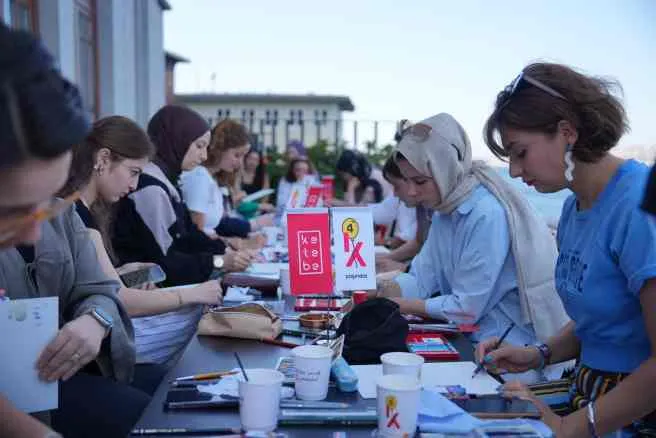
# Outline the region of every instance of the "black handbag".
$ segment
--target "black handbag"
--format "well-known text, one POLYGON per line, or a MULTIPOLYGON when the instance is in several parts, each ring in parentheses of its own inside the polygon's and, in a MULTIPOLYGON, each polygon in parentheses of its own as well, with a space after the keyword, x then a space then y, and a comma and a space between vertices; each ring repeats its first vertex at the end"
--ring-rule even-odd
POLYGON ((343 319, 337 332, 338 335, 345 334, 343 356, 349 364, 375 364, 380 363, 380 355, 389 352, 407 352, 406 338, 409 330, 408 321, 401 315, 398 304, 385 298, 374 298, 357 305, 343 319))

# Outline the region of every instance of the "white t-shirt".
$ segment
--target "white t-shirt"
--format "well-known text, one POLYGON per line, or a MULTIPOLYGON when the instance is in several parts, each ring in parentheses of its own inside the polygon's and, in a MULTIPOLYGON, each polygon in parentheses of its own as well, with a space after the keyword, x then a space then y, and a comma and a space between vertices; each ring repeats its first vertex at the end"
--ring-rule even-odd
POLYGON ((381 203, 371 204, 374 223, 377 224, 390 226, 396 220, 394 236, 402 240, 407 241, 414 239, 416 236, 417 228, 416 213, 415 208, 408 207, 395 196, 392 195, 385 198, 381 203))
POLYGON ((205 219, 204 232, 212 234, 219 223, 224 213, 223 196, 218 184, 208 171, 204 166, 198 166, 192 170, 183 172, 180 178, 180 186, 184 201, 190 211, 205 214, 205 219))

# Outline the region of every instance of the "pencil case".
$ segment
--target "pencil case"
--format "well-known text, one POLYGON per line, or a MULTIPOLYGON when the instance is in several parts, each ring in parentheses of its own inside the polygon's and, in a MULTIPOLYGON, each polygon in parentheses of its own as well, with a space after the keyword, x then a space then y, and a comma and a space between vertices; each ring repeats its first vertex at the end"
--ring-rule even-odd
POLYGON ((248 339, 274 339, 279 336, 282 330, 282 321, 277 315, 262 305, 255 303, 246 303, 237 306, 212 309, 203 315, 198 326, 198 333, 201 335, 207 335, 248 339))

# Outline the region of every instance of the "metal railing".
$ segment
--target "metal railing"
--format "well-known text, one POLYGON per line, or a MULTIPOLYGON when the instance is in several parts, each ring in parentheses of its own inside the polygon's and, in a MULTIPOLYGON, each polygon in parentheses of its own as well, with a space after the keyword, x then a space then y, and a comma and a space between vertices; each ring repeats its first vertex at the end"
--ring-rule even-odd
MULTIPOLYGON (((232 118, 248 128, 259 147, 282 151, 289 142, 295 140, 301 141, 307 146, 311 146, 319 142, 324 142, 333 147, 354 147, 358 149, 377 148, 394 142, 394 136, 399 122, 387 120, 325 119, 282 119, 248 118, 232 118)), ((213 126, 225 118, 213 117, 207 119, 209 124, 213 126)))

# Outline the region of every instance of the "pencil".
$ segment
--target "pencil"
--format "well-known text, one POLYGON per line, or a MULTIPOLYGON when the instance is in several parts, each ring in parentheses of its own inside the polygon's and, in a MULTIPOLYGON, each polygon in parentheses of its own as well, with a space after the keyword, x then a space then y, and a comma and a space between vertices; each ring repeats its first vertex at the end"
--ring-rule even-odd
POLYGON ((281 347, 290 348, 294 348, 300 346, 299 344, 292 343, 269 338, 261 338, 260 341, 267 344, 276 345, 281 347))
MULTIPOLYGON (((515 325, 513 321, 504 332, 502 335, 495 344, 493 349, 492 350, 492 351, 498 349, 501 345, 509 333, 515 325)), ((483 369, 484 365, 483 366, 484 361, 483 358, 474 371, 472 375, 472 379, 473 378, 483 369)))
POLYGON ((218 379, 225 376, 238 374, 238 371, 223 371, 219 372, 212 372, 193 375, 175 378, 172 382, 177 382, 195 380, 207 380, 218 379))

